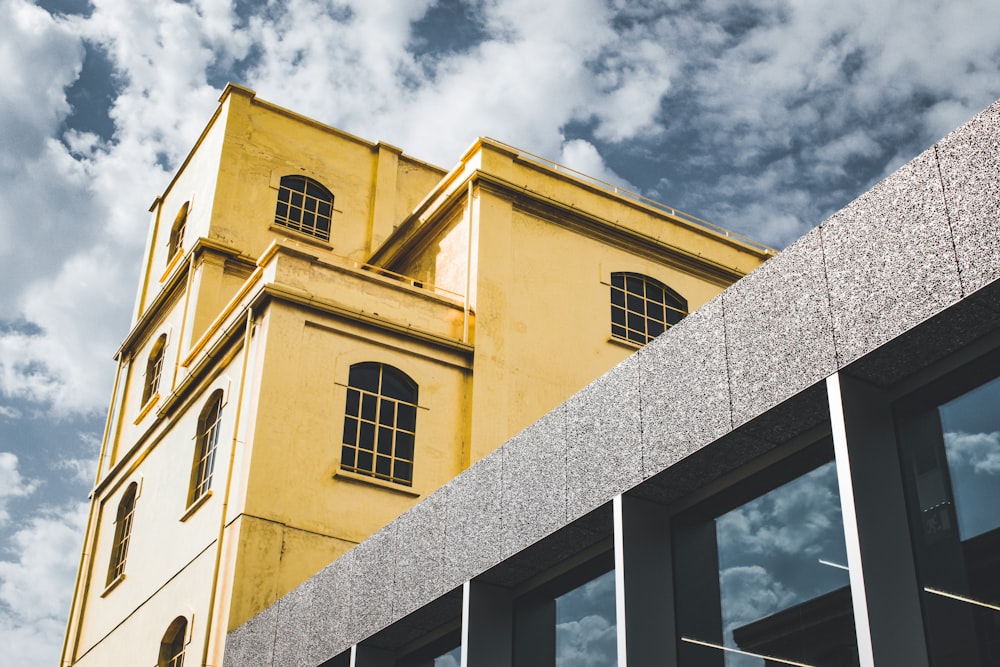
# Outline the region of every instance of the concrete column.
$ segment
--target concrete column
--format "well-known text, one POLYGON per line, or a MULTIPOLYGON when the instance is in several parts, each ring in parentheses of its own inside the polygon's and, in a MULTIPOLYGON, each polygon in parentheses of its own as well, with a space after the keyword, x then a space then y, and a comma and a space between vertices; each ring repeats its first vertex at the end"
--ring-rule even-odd
POLYGON ((635 665, 661 665, 665 667, 676 665, 677 650, 674 611, 673 568, 669 517, 664 507, 658 504, 629 496, 617 496, 613 501, 618 655, 618 666, 635 665))
POLYGON ((511 667, 513 662, 512 654, 513 646, 513 616, 511 592, 507 589, 475 581, 467 581, 463 587, 462 667, 511 667))
POLYGON ((892 412, 886 396, 878 388, 848 376, 836 374, 827 379, 831 421, 842 506, 856 628, 861 665, 905 665, 915 667, 928 665, 918 586, 892 412))

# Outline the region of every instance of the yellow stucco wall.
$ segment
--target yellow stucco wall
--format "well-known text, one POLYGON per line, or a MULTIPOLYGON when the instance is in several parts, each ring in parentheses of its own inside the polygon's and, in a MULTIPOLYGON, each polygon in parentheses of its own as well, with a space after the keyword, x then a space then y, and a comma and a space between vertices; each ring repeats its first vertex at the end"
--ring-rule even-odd
POLYGON ((172 617, 192 613, 192 650, 217 665, 227 630, 238 626, 631 353, 637 346, 610 339, 609 280, 613 271, 647 274, 678 291, 693 310, 766 258, 766 253, 543 165, 489 139, 476 143, 448 175, 387 145, 367 142, 258 100, 248 91, 232 86, 188 159, 155 205, 133 327, 119 353, 121 372, 69 630, 64 664, 117 664, 110 656, 129 655, 153 665, 159 640, 172 617), (419 387, 412 486, 401 486, 339 469, 349 368, 360 361, 386 363, 406 373, 419 387), (278 181, 286 174, 304 174, 324 184, 335 195, 332 239, 323 241, 273 225, 278 181), (211 498, 191 512, 186 508, 198 414, 216 388, 226 392, 211 498), (132 479, 143 480, 124 581, 105 591, 118 498, 132 479), (157 337, 166 331, 168 341, 159 397, 141 406, 144 367, 157 337), (167 258, 166 238, 183 202, 192 202, 182 254, 167 258), (252 322, 252 339, 245 341, 246 321, 252 322))

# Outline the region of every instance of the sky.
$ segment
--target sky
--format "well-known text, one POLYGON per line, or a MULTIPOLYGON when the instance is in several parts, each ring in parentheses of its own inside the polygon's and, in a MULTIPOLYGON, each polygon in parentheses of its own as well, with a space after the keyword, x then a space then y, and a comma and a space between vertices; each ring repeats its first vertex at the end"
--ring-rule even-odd
POLYGON ((477 136, 489 136, 625 187, 779 248, 795 239, 1000 96, 1000 4, 993 0, 759 0, 437 0, 0 0, 0 443, 0 642, 11 665, 52 665, 59 653, 114 372, 113 355, 128 329, 151 205, 210 118, 228 80, 253 88, 259 97, 371 140, 387 142, 431 163, 450 168, 477 136))

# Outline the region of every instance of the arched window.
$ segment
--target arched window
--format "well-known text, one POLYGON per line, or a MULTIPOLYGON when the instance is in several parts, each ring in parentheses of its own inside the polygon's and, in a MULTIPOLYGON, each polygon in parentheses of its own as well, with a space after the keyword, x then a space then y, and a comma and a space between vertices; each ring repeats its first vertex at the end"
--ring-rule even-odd
POLYGON ((166 333, 158 338, 151 351, 147 361, 142 400, 142 405, 146 405, 151 398, 157 393, 161 376, 165 350, 166 338, 166 333))
POLYGON ((400 370, 386 364, 366 362, 353 365, 350 369, 345 412, 341 466, 345 470, 370 476, 409 486, 412 485, 415 428, 418 388, 415 382, 400 370))
POLYGON ((115 521, 115 531, 111 557, 109 565, 106 585, 109 585, 123 575, 129 543, 134 514, 137 491, 137 482, 132 482, 125 491, 119 503, 115 521))
POLYGON ((323 240, 330 240, 331 220, 333 206, 333 195, 326 188, 316 181, 303 176, 292 175, 281 177, 274 223, 323 240))
POLYGON ((677 323, 687 314, 687 301, 673 290, 653 278, 635 273, 617 272, 611 274, 611 328, 613 337, 642 345, 662 333, 668 328, 677 323))
POLYGON ((186 618, 179 616, 172 621, 162 639, 160 645, 157 663, 157 667, 183 667, 185 642, 188 622, 186 618))
POLYGON ((210 490, 219 435, 219 424, 221 416, 223 393, 221 389, 213 393, 203 409, 199 418, 196 439, 195 456, 192 471, 191 486, 188 505, 192 505, 210 490))
POLYGON ((190 201, 184 203, 177 215, 171 229, 168 244, 168 261, 181 251, 183 247, 190 201))

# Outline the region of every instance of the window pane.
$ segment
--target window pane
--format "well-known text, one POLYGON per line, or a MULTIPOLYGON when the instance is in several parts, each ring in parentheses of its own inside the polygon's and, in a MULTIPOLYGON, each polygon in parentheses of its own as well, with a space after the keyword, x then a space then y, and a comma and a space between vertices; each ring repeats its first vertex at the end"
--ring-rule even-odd
POLYGON ((563 595, 556 598, 556 667, 612 667, 617 665, 617 645, 614 571, 612 570, 563 595))
POLYGON ((403 461, 397 460, 395 464, 395 475, 396 479, 410 481, 412 480, 412 463, 403 461))
POLYGON ((622 308, 625 304, 625 292, 619 289, 612 288, 611 293, 611 303, 616 306, 621 306, 622 308))
POLYGON ((410 383, 396 373, 386 369, 383 374, 383 378, 382 393, 386 396, 410 402, 415 402, 415 398, 410 383))
POLYGON ((290 200, 292 206, 298 208, 302 207, 303 200, 303 196, 300 194, 292 192, 290 200))
POLYGON ((367 422, 361 422, 360 427, 360 432, 358 446, 363 449, 371 450, 374 449, 375 431, 375 425, 367 422))
POLYGON ((365 394, 362 397, 362 404, 361 415, 362 419, 368 420, 373 422, 376 420, 377 398, 375 395, 365 394))
POLYGON ((664 307, 661 304, 653 303, 648 304, 647 316, 652 320, 661 322, 665 321, 664 307))
POLYGON ((409 431, 415 431, 415 420, 416 410, 415 406, 403 403, 398 405, 397 427, 402 430, 409 431))
POLYGON ((379 365, 366 363, 357 365, 351 367, 349 378, 349 386, 361 389, 374 393, 378 392, 379 375, 380 369, 379 365))
POLYGON ((433 667, 459 667, 461 658, 461 646, 458 646, 444 654, 435 658, 433 662, 433 667))
POLYGON ((356 451, 354 448, 347 446, 342 447, 341 463, 343 467, 354 467, 355 463, 355 455, 356 451))
POLYGON ((906 473, 914 543, 920 574, 924 619, 932 661, 935 666, 1000 664, 1000 603, 1000 423, 1000 377, 986 383, 926 413, 905 417, 903 457, 906 473))
POLYGON ((378 429, 378 450, 379 454, 392 455, 392 450, 393 432, 390 428, 380 427, 378 429))
POLYGON ((380 408, 379 423, 383 425, 393 426, 395 422, 395 408, 396 404, 394 401, 382 399, 380 408))
POLYGON ((632 312, 641 314, 645 313, 644 302, 641 297, 631 294, 627 295, 627 309, 632 312))
POLYGON ((414 443, 413 435, 405 432, 397 432, 396 441, 396 457, 404 459, 413 460, 414 443))
POLYGON ((386 456, 376 456, 376 473, 381 476, 387 477, 391 477, 391 458, 386 456))
POLYGON ((625 314, 626 311, 622 308, 616 307, 612 307, 611 313, 612 315, 612 323, 615 324, 624 326, 626 317, 625 314))
POLYGON ((371 471, 373 468, 373 454, 370 452, 362 451, 358 451, 357 456, 357 462, 356 466, 359 470, 366 471, 371 471))
POLYGON ((342 443, 350 445, 355 445, 357 442, 357 436, 358 420, 348 417, 345 419, 343 437, 342 443))
POLYGON ((347 414, 355 416, 359 415, 360 394, 357 390, 351 389, 347 389, 346 412, 347 414))
POLYGON ((677 576, 685 589, 679 613, 681 664, 706 664, 747 667, 795 663, 810 665, 857 665, 858 661, 846 553, 835 464, 831 461, 720 515, 709 524, 680 533, 685 552, 677 576), (772 662, 756 656, 769 656, 778 660, 772 662))

